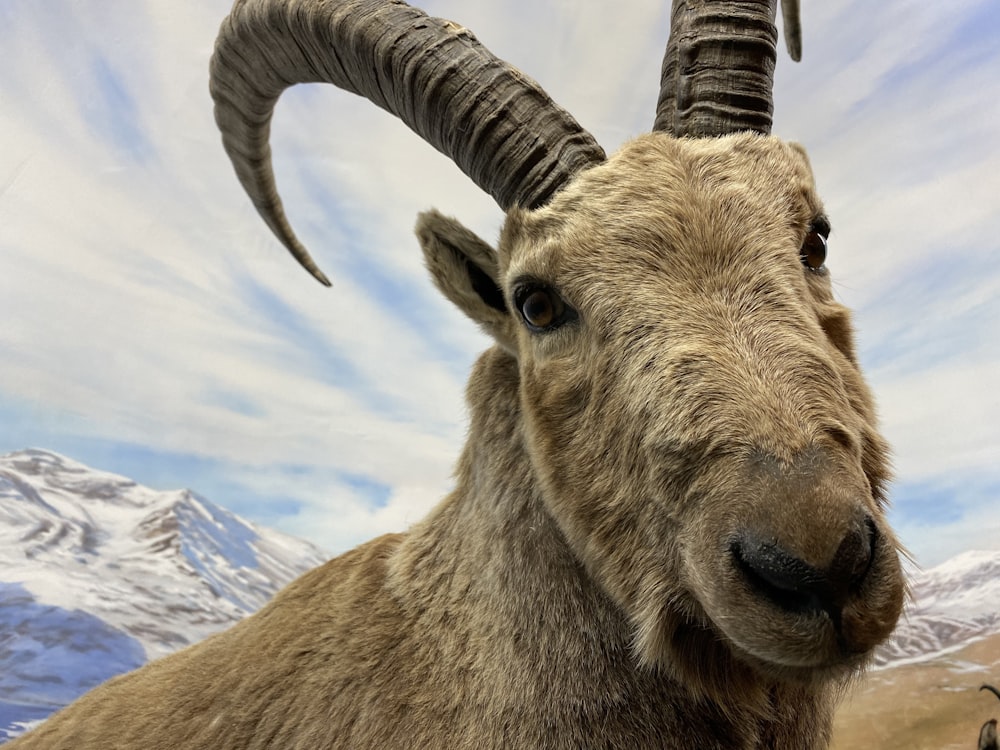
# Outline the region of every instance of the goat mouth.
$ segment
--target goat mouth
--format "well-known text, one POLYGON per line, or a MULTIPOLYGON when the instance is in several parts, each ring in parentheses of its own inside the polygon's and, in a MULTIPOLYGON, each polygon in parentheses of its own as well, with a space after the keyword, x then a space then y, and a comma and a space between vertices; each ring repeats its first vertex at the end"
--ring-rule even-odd
POLYGON ((844 657, 836 656, 810 664, 791 664, 765 657, 736 648, 736 657, 758 672, 778 681, 806 685, 816 685, 843 682, 862 671, 870 661, 870 656, 856 654, 844 657))
POLYGON ((689 598, 690 623, 713 633, 717 644, 728 651, 732 659, 755 673, 777 681, 814 684, 843 682, 869 665, 877 646, 889 637, 902 609, 906 589, 893 537, 869 515, 857 511, 838 523, 841 537, 810 548, 809 519, 799 521, 807 526, 786 538, 775 532, 778 522, 739 523, 709 537, 693 537, 685 548, 683 582, 689 598))
POLYGON ((666 666, 684 683, 710 696, 737 694, 753 685, 759 685, 761 679, 772 685, 782 684, 821 690, 829 685, 843 685, 866 666, 867 657, 856 655, 846 658, 838 654, 791 662, 786 657, 795 647, 783 643, 772 635, 770 646, 749 648, 727 635, 717 623, 697 618, 702 621, 689 621, 672 631, 671 647, 666 666))
POLYGON ((864 667, 871 657, 872 648, 853 643, 844 624, 844 615, 842 609, 820 606, 812 596, 794 596, 778 605, 769 600, 757 601, 744 618, 726 617, 715 626, 741 659, 757 669, 777 676, 794 678, 797 682, 807 676, 811 680, 817 677, 822 679, 854 672, 864 667))
POLYGON ((746 531, 738 533, 728 541, 729 570, 724 576, 729 595, 724 597, 723 608, 745 610, 748 616, 741 620, 728 616, 719 623, 731 638, 752 654, 779 665, 814 668, 830 665, 863 663, 875 646, 887 636, 896 618, 886 616, 894 611, 892 604, 897 597, 884 597, 884 574, 893 551, 886 545, 873 521, 868 518, 848 531, 828 564, 820 568, 793 554, 771 538, 762 538, 746 531))
MULTIPOLYGON (((846 648, 829 617, 824 613, 793 615, 773 613, 765 627, 726 627, 710 618, 697 625, 690 623, 688 641, 701 644, 704 654, 725 650, 734 662, 741 664, 752 671, 774 681, 804 685, 818 685, 843 682, 868 667, 873 654, 871 650, 859 651, 846 648), (701 631, 701 636, 695 640, 690 631, 701 631)), ((705 656, 689 653, 704 667, 705 656)), ((722 618, 730 621, 738 618, 722 618)))
POLYGON ((819 679, 823 680, 853 672, 864 666, 868 656, 846 648, 836 626, 824 612, 793 617, 779 615, 770 621, 765 629, 741 628, 735 632, 731 629, 723 635, 738 658, 755 669, 773 676, 798 681, 819 679))
MULTIPOLYGON (((836 661, 841 662, 856 652, 848 642, 842 626, 842 614, 847 595, 835 592, 821 573, 804 566, 794 586, 777 574, 762 573, 744 561, 738 553, 734 553, 736 565, 748 584, 753 594, 775 610, 776 622, 785 621, 796 633, 808 630, 815 632, 818 638, 827 638, 831 627, 835 636, 837 648, 836 661)), ((779 664, 788 660, 789 647, 779 649, 783 657, 778 659, 779 664)), ((806 664, 801 664, 796 660, 788 666, 800 666, 815 667, 809 658, 806 664)))
POLYGON ((844 620, 851 618, 842 609, 820 605, 813 595, 779 593, 774 596, 763 597, 754 585, 744 583, 734 598, 720 609, 713 607, 711 612, 704 611, 703 627, 712 633, 717 643, 726 645, 736 659, 757 672, 781 681, 816 684, 821 682, 840 681, 863 669, 871 659, 873 648, 853 641, 844 620))

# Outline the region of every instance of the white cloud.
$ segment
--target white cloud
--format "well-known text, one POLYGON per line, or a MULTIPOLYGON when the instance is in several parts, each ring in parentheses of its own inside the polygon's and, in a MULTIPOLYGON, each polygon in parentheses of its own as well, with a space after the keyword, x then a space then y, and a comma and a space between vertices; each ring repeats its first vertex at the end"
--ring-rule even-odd
MULTIPOLYGON (((301 87, 285 93, 272 128, 277 176, 294 227, 335 282, 332 291, 313 283, 271 238, 241 193, 216 137, 207 88, 207 59, 229 0, 180 5, 163 0, 87 8, 68 2, 19 1, 0 30, 6 65, 0 84, 0 259, 0 308, 1 402, 21 405, 23 423, 3 426, 3 448, 17 448, 19 428, 87 438, 137 443, 162 452, 200 456, 238 472, 252 493, 300 497, 304 508, 286 523, 333 548, 410 522, 446 489, 464 430, 463 373, 487 340, 437 295, 427 278, 412 230, 416 212, 436 205, 493 242, 502 216, 496 206, 449 162, 385 113, 331 87, 301 87), (337 473, 366 475, 391 487, 388 504, 371 509, 371 498, 337 473), (297 480, 280 467, 294 464, 312 467, 297 480)), ((995 237, 1000 187, 1000 99, 991 95, 1000 76, 1000 53, 969 30, 972 17, 987 19, 988 0, 940 4, 892 3, 806 6, 804 63, 794 65, 779 52, 775 123, 777 132, 806 143, 836 228, 831 263, 842 296, 853 308, 904 488, 957 472, 996 473, 1000 448, 1000 407, 993 386, 1000 377, 1000 268, 995 237), (963 260, 951 273, 940 272, 957 255, 963 260)), ((433 0, 426 9, 469 26, 487 46, 535 78, 611 150, 652 122, 668 5, 654 0, 609 6, 553 0, 540 4, 433 0)), ((943 543, 907 513, 901 498, 900 518, 918 555, 933 556, 943 543)), ((961 509, 980 525, 999 516, 979 498, 961 509)))
MULTIPOLYGON (((156 155, 151 164, 132 162, 115 141, 95 132, 79 101, 101 96, 89 86, 83 51, 63 59, 38 54, 43 47, 55 55, 63 46, 41 33, 48 17, 35 19, 25 8, 16 78, 5 100, 18 115, 3 122, 4 160, 0 165, 4 265, 17 271, 0 276, 0 309, 8 323, 0 333, 6 366, 0 374, 5 399, 25 406, 27 420, 44 413, 54 433, 68 432, 94 439, 151 446, 152 450, 202 456, 256 475, 266 466, 299 463, 377 477, 392 485, 440 488, 450 471, 463 420, 459 368, 434 358, 420 337, 393 317, 377 299, 341 278, 331 293, 310 282, 269 238, 243 198, 217 142, 206 85, 207 53, 225 7, 196 21, 163 3, 144 19, 128 18, 131 34, 156 41, 142 67, 116 61, 156 155), (253 309, 238 279, 249 272, 278 300, 283 299, 315 333, 311 352, 282 340, 266 309, 253 309), (396 404, 396 413, 373 413, 352 390, 335 386, 337 373, 322 373, 326 346, 347 352, 357 378, 381 399, 396 404), (199 41, 189 37, 191 29, 202 29, 199 41)), ((362 494, 332 480, 323 491, 301 494, 313 539, 325 527, 337 528, 336 543, 372 529, 362 494), (318 500, 324 492, 344 499, 341 503, 318 500)), ((408 257, 401 275, 423 275, 415 241, 408 237, 407 248, 389 248, 393 255, 408 257)), ((448 318, 457 351, 470 344, 483 345, 471 328, 448 318)), ((369 515, 387 524, 407 516, 390 505, 369 515)), ((393 220, 409 236, 413 213, 393 220)), ((386 240, 375 230, 372 245, 385 254, 386 240)), ((7 434, 8 448, 19 447, 17 434, 7 434)), ((441 321, 448 311, 434 300, 441 321)), ((377 200, 364 207, 377 216, 377 200)))

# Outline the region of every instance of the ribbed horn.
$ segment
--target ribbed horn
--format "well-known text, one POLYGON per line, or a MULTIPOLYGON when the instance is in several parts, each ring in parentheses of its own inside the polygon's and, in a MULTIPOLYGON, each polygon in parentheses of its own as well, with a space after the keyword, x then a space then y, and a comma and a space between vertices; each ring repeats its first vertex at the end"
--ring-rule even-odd
MULTIPOLYGON (((777 34, 774 22, 778 0, 673 0, 670 34, 661 74, 661 88, 653 130, 668 132, 676 136, 713 136, 745 130, 769 134, 772 122, 772 94, 777 34)), ((797 0, 782 0, 787 45, 794 60, 801 54, 801 37, 797 0)))
POLYGON ((781 0, 782 20, 787 50, 791 59, 796 62, 800 62, 802 51, 801 24, 799 0, 781 0))
POLYGON ((573 174, 605 159, 601 146, 564 110, 556 105, 536 82, 491 54, 469 31, 449 21, 433 18, 399 0, 238 0, 219 33, 211 65, 210 87, 224 144, 239 179, 261 216, 294 257, 322 283, 330 284, 291 230, 275 186, 269 147, 270 119, 281 91, 297 83, 326 82, 365 97, 396 116, 454 162, 505 210, 515 205, 533 208, 544 204, 573 174))
POLYGON ((979 689, 980 691, 987 690, 991 692, 1000 700, 1000 690, 993 686, 989 684, 983 684, 979 689))

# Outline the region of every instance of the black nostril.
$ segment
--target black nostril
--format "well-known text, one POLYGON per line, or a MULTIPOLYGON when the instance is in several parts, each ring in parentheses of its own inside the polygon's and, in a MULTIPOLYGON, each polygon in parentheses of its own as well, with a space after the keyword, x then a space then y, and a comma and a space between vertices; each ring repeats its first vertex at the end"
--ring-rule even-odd
POLYGON ((826 576, 820 571, 789 553, 773 542, 757 540, 750 536, 743 536, 730 543, 730 551, 737 565, 752 587, 783 609, 793 612, 809 612, 830 611, 831 592, 826 576))
POLYGON ((872 565, 878 540, 878 531, 872 519, 866 516, 863 522, 844 537, 836 552, 827 572, 827 576, 833 588, 845 598, 864 581, 872 565))
POLYGON ((745 534, 730 542, 730 550, 737 567, 755 590, 781 608, 791 612, 827 612, 835 621, 839 621, 839 613, 852 594, 861 586, 872 566, 878 541, 878 530, 870 517, 865 517, 863 522, 847 533, 840 543, 830 565, 824 570, 816 568, 790 553, 773 541, 762 541, 750 534, 745 534))

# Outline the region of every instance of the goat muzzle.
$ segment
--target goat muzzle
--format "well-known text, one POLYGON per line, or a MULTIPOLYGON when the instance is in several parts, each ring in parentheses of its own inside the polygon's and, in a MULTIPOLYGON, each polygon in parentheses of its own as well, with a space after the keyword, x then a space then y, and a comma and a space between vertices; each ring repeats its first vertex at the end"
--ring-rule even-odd
POLYGON ((889 636, 901 612, 905 589, 897 545, 869 491, 861 469, 833 450, 808 449, 789 462, 755 458, 740 464, 741 486, 711 511, 689 543, 688 566, 693 588, 709 619, 753 662, 790 670, 841 666, 852 669, 863 664, 875 647, 889 636))
POLYGON ((838 639, 845 654, 862 653, 871 648, 866 629, 858 629, 849 609, 852 599, 860 595, 867 577, 872 569, 879 543, 879 532, 872 518, 866 515, 844 535, 831 562, 822 569, 811 565, 772 540, 764 540, 746 531, 730 543, 730 553, 737 568, 754 591, 780 609, 791 614, 826 615, 837 631, 838 639))

